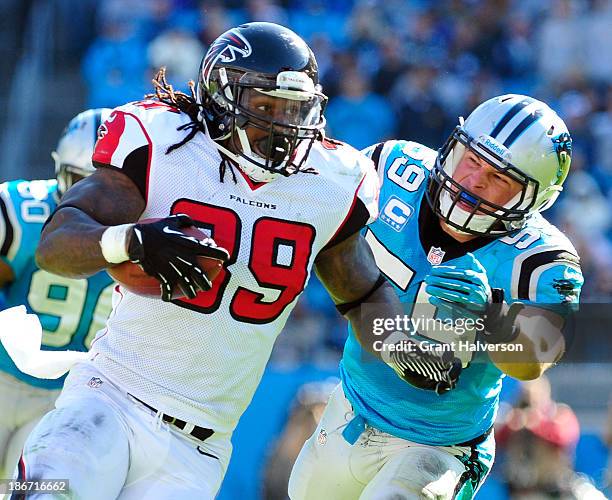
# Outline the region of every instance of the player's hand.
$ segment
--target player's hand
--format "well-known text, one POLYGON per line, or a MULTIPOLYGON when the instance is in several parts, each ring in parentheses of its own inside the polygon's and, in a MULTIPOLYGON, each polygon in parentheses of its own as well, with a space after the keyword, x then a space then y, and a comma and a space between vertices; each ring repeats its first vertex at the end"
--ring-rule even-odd
POLYGON ((177 285, 185 297, 192 299, 196 297, 198 292, 209 290, 212 284, 204 272, 197 263, 197 256, 206 256, 225 261, 229 258, 228 252, 219 246, 210 238, 201 240, 183 233, 181 229, 195 225, 193 221, 188 215, 181 214, 168 217, 155 222, 134 224, 127 249, 131 261, 140 265, 146 273, 158 279, 162 285, 162 299, 169 302, 172 298, 173 291, 177 285))
POLYGON ((486 270, 472 254, 468 253, 464 256, 455 260, 453 265, 442 265, 433 267, 429 275, 425 278, 426 292, 430 295, 429 302, 437 307, 450 313, 451 317, 459 315, 475 318, 481 317, 485 314, 492 302, 492 291, 488 281, 486 270))
POLYGON ((451 351, 425 350, 421 348, 419 343, 412 340, 401 340, 403 349, 389 350, 386 359, 387 364, 392 367, 399 377, 411 385, 421 389, 433 391, 438 394, 442 394, 455 388, 462 369, 461 361, 451 351))

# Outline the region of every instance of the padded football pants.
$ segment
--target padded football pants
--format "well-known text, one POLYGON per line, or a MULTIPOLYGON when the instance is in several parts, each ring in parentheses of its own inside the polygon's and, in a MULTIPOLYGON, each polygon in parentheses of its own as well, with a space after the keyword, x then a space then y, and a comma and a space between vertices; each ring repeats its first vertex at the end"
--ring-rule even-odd
POLYGON ((289 495, 292 500, 383 500, 391 499, 411 500, 416 499, 445 500, 455 498, 472 498, 492 464, 494 449, 493 435, 489 436, 484 443, 490 461, 479 463, 478 448, 450 446, 426 446, 398 438, 368 426, 354 445, 349 444, 341 434, 354 416, 351 405, 345 396, 340 383, 333 392, 317 428, 302 449, 292 471, 289 483, 289 495), (478 465, 478 470, 486 471, 481 477, 473 473, 473 465, 478 465))
POLYGON ((55 409, 44 417, 29 436, 17 471, 21 480, 69 479, 70 495, 29 495, 28 499, 70 498, 88 500, 106 500, 116 498, 123 500, 160 499, 213 499, 221 484, 231 453, 230 435, 215 434, 202 442, 161 421, 161 414, 157 414, 136 401, 124 390, 115 385, 89 363, 81 363, 72 369, 55 409))
POLYGON ((0 372, 0 399, 2 406, 0 413, 0 478, 11 477, 20 456, 25 440, 33 428, 44 415, 53 408, 55 402, 61 390, 48 390, 31 386, 3 372, 0 372))

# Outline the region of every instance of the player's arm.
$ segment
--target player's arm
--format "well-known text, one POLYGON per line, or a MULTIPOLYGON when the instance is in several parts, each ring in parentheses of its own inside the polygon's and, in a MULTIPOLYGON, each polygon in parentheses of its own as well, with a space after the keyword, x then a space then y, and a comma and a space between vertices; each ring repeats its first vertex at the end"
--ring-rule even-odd
POLYGON ((350 323, 362 347, 392 368, 401 379, 418 388, 443 393, 455 387, 461 370, 461 363, 448 352, 440 354, 430 351, 424 351, 404 333, 391 331, 387 337, 374 335, 373 319, 403 317, 403 308, 393 288, 387 280, 381 275, 369 246, 360 233, 356 233, 345 240, 319 254, 315 262, 315 271, 339 310, 350 323), (411 343, 412 350, 380 350, 381 345, 394 345, 411 343), (370 304, 366 310, 361 307, 366 304, 370 304))
MULTIPOLYGON (((504 304, 501 308, 501 322, 497 321, 501 335, 517 335, 509 344, 515 344, 518 349, 493 351, 490 356, 491 360, 505 373, 515 378, 525 380, 535 379, 559 361, 567 348, 573 332, 568 325, 572 325, 572 316, 577 312, 579 296, 583 280, 578 257, 567 250, 561 249, 535 254, 524 261, 518 274, 517 296, 509 298, 510 306, 504 304)), ((491 342, 497 341, 494 327, 492 333, 483 336, 491 342)))
POLYGON ((87 277, 107 267, 127 261, 139 264, 146 273, 160 281, 162 300, 170 301, 174 290, 178 286, 187 298, 194 298, 198 292, 210 289, 212 283, 197 263, 197 256, 208 256, 223 260, 227 259, 227 251, 218 248, 211 239, 197 241, 180 230, 195 223, 187 216, 180 214, 149 222, 137 222, 145 208, 148 194, 149 170, 153 155, 153 143, 141 118, 146 109, 129 103, 125 108, 130 111, 115 110, 100 128, 92 160, 98 170, 66 193, 44 229, 36 256, 39 266, 54 273, 70 277, 87 277))
POLYGON ((137 221, 144 209, 145 203, 138 189, 129 177, 121 172, 108 168, 101 168, 90 176, 82 180, 65 194, 56 210, 45 226, 36 253, 37 264, 42 268, 53 273, 74 278, 86 277, 107 268, 110 264, 104 257, 100 243, 103 234, 110 226, 119 226, 137 221))
POLYGON ((161 298, 166 301, 171 300, 173 291, 177 285, 188 298, 194 298, 198 292, 210 289, 212 283, 196 262, 197 255, 206 255, 223 260, 227 259, 227 252, 216 247, 212 240, 196 241, 181 232, 183 228, 194 224, 188 216, 181 214, 148 223, 136 223, 145 208, 145 202, 136 184, 124 173, 112 168, 100 168, 92 175, 81 181, 68 191, 43 231, 36 255, 37 262, 40 267, 54 273, 76 278, 89 276, 108 267, 128 260, 140 264, 145 272, 159 280, 161 298))
MULTIPOLYGON (((454 264, 434 267, 426 280, 426 291, 430 296, 430 302, 440 308, 449 309, 454 317, 476 317, 483 328, 479 340, 499 346, 489 351, 489 357, 498 368, 508 375, 521 380, 529 380, 537 378, 559 361, 565 350, 564 325, 567 317, 576 305, 582 281, 582 276, 575 262, 563 263, 562 258, 566 252, 562 252, 556 261, 542 261, 539 269, 548 269, 539 274, 538 282, 525 289, 518 297, 504 297, 503 290, 490 288, 486 271, 471 253, 457 260, 454 264), (558 283, 563 283, 562 293, 558 291, 558 283)), ((527 284, 531 283, 535 268, 523 278, 527 284)))
POLYGON ((537 378, 560 360, 565 350, 566 345, 563 330, 565 320, 561 314, 539 307, 535 304, 524 305, 514 318, 513 326, 516 330, 514 339, 506 343, 515 345, 510 349, 503 349, 491 351, 488 356, 496 366, 507 375, 520 380, 532 380, 537 378))
POLYGON ((350 321, 362 347, 380 358, 380 353, 374 350, 373 345, 372 325, 362 322, 361 306, 366 303, 376 304, 377 316, 391 318, 402 314, 402 306, 393 288, 388 281, 382 278, 369 246, 360 233, 356 233, 340 243, 320 253, 315 261, 315 271, 317 275, 341 313, 350 321))
POLYGON ((2 288, 14 280, 14 274, 11 268, 8 264, 1 260, 0 261, 0 288, 2 288))

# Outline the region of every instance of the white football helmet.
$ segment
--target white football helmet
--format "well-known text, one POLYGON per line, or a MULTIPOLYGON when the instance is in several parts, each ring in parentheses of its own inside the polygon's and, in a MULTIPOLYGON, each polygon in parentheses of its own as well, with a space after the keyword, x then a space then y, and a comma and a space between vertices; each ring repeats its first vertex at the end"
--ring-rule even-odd
POLYGON ((95 170, 91 161, 99 127, 108 117, 113 110, 106 108, 98 108, 82 112, 72 119, 64 130, 58 142, 57 148, 51 154, 55 164, 55 171, 58 184, 58 194, 63 195, 74 183, 73 175, 84 177, 92 174, 95 170))
POLYGON ((434 212, 455 230, 466 234, 498 236, 509 233, 522 227, 530 214, 543 211, 553 204, 562 190, 562 185, 568 173, 571 161, 572 141, 565 123, 552 109, 542 102, 524 95, 509 94, 490 99, 478 106, 464 122, 462 119, 438 154, 435 167, 432 171, 427 192, 427 199, 434 212), (516 196, 503 206, 495 204, 469 191, 452 178, 455 170, 467 148, 521 185, 522 189, 516 196), (457 204, 461 201, 473 207, 468 211, 457 204))

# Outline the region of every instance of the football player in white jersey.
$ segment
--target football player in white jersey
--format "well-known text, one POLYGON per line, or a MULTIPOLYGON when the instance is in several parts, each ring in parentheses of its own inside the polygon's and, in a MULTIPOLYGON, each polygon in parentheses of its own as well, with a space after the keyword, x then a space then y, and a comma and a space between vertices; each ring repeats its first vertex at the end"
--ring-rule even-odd
POLYGON ((131 103, 116 109, 101 128, 93 157, 97 171, 69 192, 45 229, 37 255, 40 266, 61 275, 83 277, 127 260, 138 263, 162 284, 162 300, 140 296, 118 286, 114 298, 114 308, 105 330, 92 343, 90 361, 72 368, 55 409, 46 416, 28 438, 18 470, 20 480, 68 478, 73 498, 213 498, 220 486, 231 452, 230 436, 258 384, 274 342, 314 268, 340 309, 359 332, 359 303, 368 300, 395 304, 394 290, 380 275, 368 246, 358 231, 377 216, 378 178, 369 159, 349 146, 326 139, 323 134, 325 97, 319 88, 316 61, 308 45, 289 29, 270 23, 249 23, 227 31, 214 41, 202 62, 197 85, 190 96, 173 91, 160 72, 156 81, 156 99, 131 103), (221 273, 212 284, 195 262, 198 254, 228 259, 221 273), (195 241, 176 230, 192 223, 207 231, 218 245, 195 241), (174 286, 179 286, 186 297, 172 300, 174 286), (138 222, 157 217, 157 222, 138 222))

